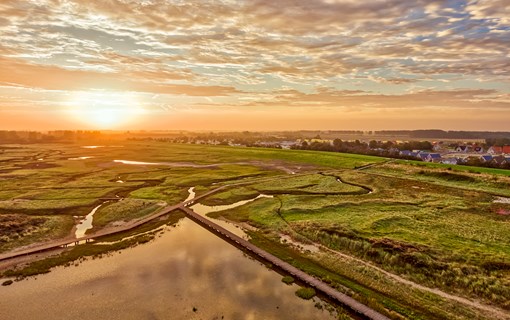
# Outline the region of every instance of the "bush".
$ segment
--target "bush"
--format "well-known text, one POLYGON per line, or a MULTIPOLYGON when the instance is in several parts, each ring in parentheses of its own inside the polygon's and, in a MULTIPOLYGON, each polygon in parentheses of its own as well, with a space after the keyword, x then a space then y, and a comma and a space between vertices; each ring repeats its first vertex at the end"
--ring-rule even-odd
POLYGON ((295 292, 296 296, 297 296, 303 299, 308 300, 312 298, 316 295, 316 291, 312 288, 300 288, 295 292))
POLYGON ((288 285, 292 284, 295 281, 293 277, 289 276, 285 276, 282 278, 282 282, 283 282, 288 285))

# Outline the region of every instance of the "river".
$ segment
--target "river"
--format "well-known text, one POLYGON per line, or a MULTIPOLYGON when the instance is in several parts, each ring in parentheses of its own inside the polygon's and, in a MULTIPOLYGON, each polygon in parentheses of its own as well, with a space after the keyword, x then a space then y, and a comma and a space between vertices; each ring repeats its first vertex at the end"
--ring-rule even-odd
POLYGON ((187 319, 334 319, 334 315, 323 309, 317 308, 314 304, 325 305, 318 297, 307 302, 295 296, 298 285, 289 286, 281 282, 281 275, 265 267, 262 263, 247 256, 242 252, 185 217, 176 227, 168 227, 154 241, 98 259, 88 259, 77 266, 56 268, 50 273, 0 288, 0 319, 20 320, 27 319, 187 319))

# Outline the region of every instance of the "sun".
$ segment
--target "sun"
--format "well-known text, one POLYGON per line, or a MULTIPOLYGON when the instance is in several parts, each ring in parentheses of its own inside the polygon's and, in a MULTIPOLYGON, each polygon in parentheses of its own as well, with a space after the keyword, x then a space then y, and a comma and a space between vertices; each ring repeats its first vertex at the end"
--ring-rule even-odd
POLYGON ((73 94, 68 102, 69 110, 76 119, 92 127, 103 129, 111 129, 119 127, 133 121, 145 111, 141 108, 136 98, 133 94, 124 92, 115 92, 94 90, 96 91, 89 91, 77 92, 73 94))

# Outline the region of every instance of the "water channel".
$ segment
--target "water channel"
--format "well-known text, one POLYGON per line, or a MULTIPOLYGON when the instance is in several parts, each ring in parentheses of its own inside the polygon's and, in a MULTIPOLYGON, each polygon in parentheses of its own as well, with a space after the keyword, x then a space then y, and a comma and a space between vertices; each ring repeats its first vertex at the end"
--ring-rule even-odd
MULTIPOLYGON (((326 310, 327 303, 316 297, 312 300, 303 300, 294 295, 298 285, 286 285, 281 280, 282 276, 201 227, 187 218, 183 218, 176 227, 165 227, 163 232, 154 241, 98 259, 89 259, 76 266, 54 268, 51 273, 30 278, 6 287, 0 287, 0 319, 178 319, 334 319, 335 315, 326 310)), ((256 198, 225 206, 210 207, 196 204, 192 208, 201 214, 235 207, 265 196, 261 195, 256 198)), ((242 230, 229 223, 214 219, 238 234, 245 234, 242 230)), ((194 197, 194 190, 190 188, 188 201, 194 197)), ((93 216, 97 207, 88 215, 93 216)))
POLYGON ((76 225, 75 238, 80 238, 84 236, 87 230, 92 229, 93 225, 92 226, 93 218, 93 217, 96 212, 104 203, 99 205, 92 209, 92 211, 88 214, 86 216, 83 220, 82 219, 78 225, 76 225))
MULTIPOLYGON (((195 204, 190 207, 192 210, 201 215, 205 216, 209 213, 214 212, 226 210, 235 208, 256 200, 260 198, 271 198, 274 196, 261 194, 256 197, 251 199, 239 201, 235 203, 229 205, 209 206, 198 203, 195 204)), ((248 237, 242 229, 235 225, 226 221, 209 217, 207 218, 211 220, 216 224, 224 228, 238 236, 245 239, 248 239, 248 237)), ((191 196, 192 189, 190 189, 190 195, 191 196)))

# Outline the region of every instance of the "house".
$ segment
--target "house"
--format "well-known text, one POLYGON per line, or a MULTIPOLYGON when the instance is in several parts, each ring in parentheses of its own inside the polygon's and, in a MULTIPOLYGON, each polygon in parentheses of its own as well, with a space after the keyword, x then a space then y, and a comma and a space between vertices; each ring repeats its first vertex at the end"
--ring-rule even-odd
POLYGON ((480 156, 479 160, 483 163, 487 163, 491 161, 492 161, 493 158, 492 155, 483 155, 481 156, 480 156))
POLYGON ((489 148, 487 152, 490 154, 510 154, 510 145, 506 145, 504 146, 493 146, 489 148))
POLYGON ((446 164, 454 165, 458 164, 459 160, 460 159, 454 158, 446 158, 441 160, 441 163, 446 164))
POLYGON ((425 152, 421 152, 417 154, 417 158, 423 160, 421 161, 426 161, 428 156, 429 156, 429 153, 425 152))
POLYGON ((283 150, 284 149, 291 149, 292 146, 297 145, 297 142, 295 141, 281 141, 280 144, 283 150))
POLYGON ((495 154, 501 154, 503 150, 504 149, 500 146, 491 146, 487 151, 487 153, 494 155, 495 154))
POLYGON ((483 147, 479 146, 473 146, 473 151, 477 153, 483 153, 484 151, 483 147))
POLYGON ((393 147, 389 149, 388 152, 392 154, 400 154, 399 149, 393 147))
POLYGON ((399 155, 402 156, 412 156, 412 151, 408 150, 403 150, 399 152, 399 155))
POLYGON ((457 152, 462 153, 466 153, 470 151, 471 147, 472 146, 466 145, 460 145, 455 148, 456 153, 457 152))
POLYGON ((441 155, 438 153, 431 153, 426 157, 425 161, 430 162, 439 163, 441 160, 441 155))
POLYGON ((433 151, 438 152, 443 150, 444 148, 444 143, 441 141, 437 142, 434 142, 433 145, 433 151))

